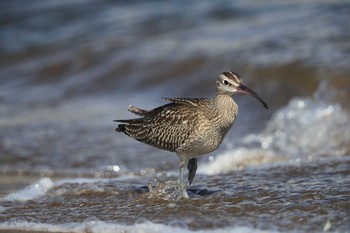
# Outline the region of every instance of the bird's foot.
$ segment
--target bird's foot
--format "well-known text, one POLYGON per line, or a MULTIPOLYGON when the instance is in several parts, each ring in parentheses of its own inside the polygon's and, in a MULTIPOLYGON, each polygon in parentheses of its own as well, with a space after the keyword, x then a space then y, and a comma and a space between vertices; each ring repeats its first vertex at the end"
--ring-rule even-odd
POLYGON ((178 189, 181 194, 181 197, 184 199, 189 199, 188 192, 187 194, 186 186, 184 185, 178 184, 178 189))
POLYGON ((185 188, 181 189, 180 188, 181 194, 181 196, 185 199, 189 199, 188 193, 187 192, 185 188))

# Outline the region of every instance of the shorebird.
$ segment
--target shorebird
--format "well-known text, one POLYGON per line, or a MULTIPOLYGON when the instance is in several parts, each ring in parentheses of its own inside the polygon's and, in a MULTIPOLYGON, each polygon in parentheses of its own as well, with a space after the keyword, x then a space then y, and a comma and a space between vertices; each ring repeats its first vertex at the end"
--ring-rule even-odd
POLYGON ((217 149, 222 142, 226 134, 233 124, 238 114, 238 107, 232 97, 236 93, 241 93, 250 95, 256 98, 267 109, 268 107, 261 97, 243 84, 241 77, 237 73, 231 72, 224 72, 217 77, 216 82, 217 93, 215 98, 163 98, 171 103, 169 103, 149 111, 129 105, 128 111, 140 116, 140 118, 124 120, 114 120, 121 123, 116 129, 117 132, 121 132, 139 141, 164 150, 174 152, 178 155, 180 163, 179 164, 180 169, 178 183, 179 189, 183 198, 188 199, 188 195, 184 181, 184 171, 186 163, 189 171, 188 181, 191 185, 197 169, 197 161, 196 157, 209 153, 217 149))

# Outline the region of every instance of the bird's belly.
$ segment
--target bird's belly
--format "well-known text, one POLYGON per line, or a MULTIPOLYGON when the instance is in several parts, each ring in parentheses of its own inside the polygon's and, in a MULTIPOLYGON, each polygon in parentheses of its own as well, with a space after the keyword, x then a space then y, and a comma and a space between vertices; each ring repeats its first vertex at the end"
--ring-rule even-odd
POLYGON ((198 135, 194 138, 190 138, 177 149, 176 152, 181 154, 186 155, 189 157, 194 157, 202 155, 207 154, 217 149, 223 140, 225 135, 227 131, 225 132, 218 133, 217 130, 213 129, 214 130, 209 130, 204 133, 200 135, 198 135))
POLYGON ((189 157, 196 157, 202 155, 207 154, 217 149, 220 144, 215 144, 217 145, 205 143, 198 141, 195 142, 186 144, 185 144, 180 147, 176 150, 176 153, 188 156, 189 157))

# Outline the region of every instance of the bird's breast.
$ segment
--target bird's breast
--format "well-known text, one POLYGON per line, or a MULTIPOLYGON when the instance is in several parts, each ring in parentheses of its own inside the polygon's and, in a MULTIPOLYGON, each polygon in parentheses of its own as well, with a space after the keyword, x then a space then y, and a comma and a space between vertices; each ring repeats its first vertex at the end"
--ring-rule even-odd
MULTIPOLYGON (((235 119, 237 115, 236 111, 229 112, 223 113, 219 111, 216 111, 210 114, 198 114, 198 121, 194 130, 189 136, 189 137, 177 150, 178 153, 182 153, 192 157, 210 153, 218 148, 222 142, 225 136, 233 124, 235 119)), ((202 111, 207 113, 210 111, 202 111)))

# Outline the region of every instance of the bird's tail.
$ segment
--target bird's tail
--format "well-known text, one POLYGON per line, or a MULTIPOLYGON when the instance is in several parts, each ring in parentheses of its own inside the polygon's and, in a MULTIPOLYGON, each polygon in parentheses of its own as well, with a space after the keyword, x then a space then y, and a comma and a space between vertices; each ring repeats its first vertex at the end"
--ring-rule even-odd
POLYGON ((140 116, 145 116, 149 111, 142 109, 141 109, 130 104, 128 106, 128 110, 133 113, 140 116))
POLYGON ((114 129, 118 132, 120 132, 125 133, 126 129, 126 125, 124 124, 119 124, 117 128, 114 129))
MULTIPOLYGON (((127 127, 128 125, 130 129, 131 124, 139 123, 141 118, 137 119, 121 120, 114 120, 114 122, 119 122, 124 123, 126 124, 119 124, 117 128, 115 129, 117 132, 121 132, 126 134, 129 135, 128 129, 127 127)), ((140 116, 144 116, 151 111, 148 111, 134 106, 130 104, 128 106, 128 111, 129 111, 135 114, 140 116)))
POLYGON ((126 134, 129 135, 129 133, 128 131, 134 126, 138 127, 138 126, 140 123, 140 119, 130 119, 126 120, 114 120, 114 122, 120 122, 125 124, 119 124, 117 128, 115 129, 117 132, 121 132, 126 134))

